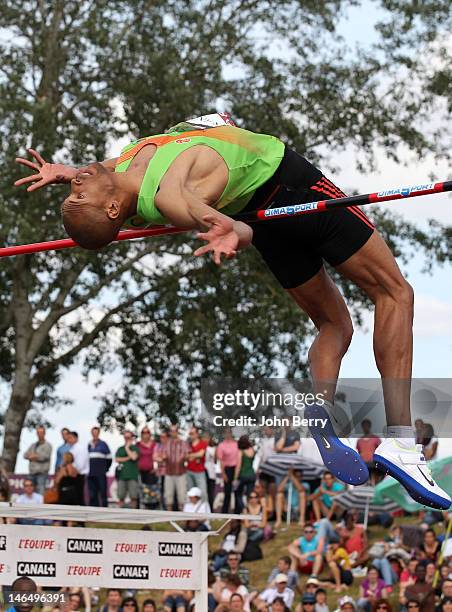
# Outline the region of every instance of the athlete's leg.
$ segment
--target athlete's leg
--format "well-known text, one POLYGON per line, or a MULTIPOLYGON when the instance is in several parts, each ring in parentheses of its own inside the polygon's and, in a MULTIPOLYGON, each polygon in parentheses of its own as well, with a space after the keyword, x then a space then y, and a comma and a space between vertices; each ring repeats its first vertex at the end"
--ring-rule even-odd
POLYGON ((410 388, 412 360, 413 291, 408 282, 404 279, 392 253, 379 233, 375 231, 363 247, 343 263, 336 267, 338 271, 363 289, 375 305, 374 341, 374 352, 377 366, 382 378, 386 411, 387 425, 411 426, 410 401, 410 388))
POLYGON ((301 308, 312 320, 318 331, 317 335, 309 351, 308 358, 315 391, 324 391, 327 385, 327 400, 333 403, 336 384, 342 359, 350 344, 353 332, 353 325, 345 302, 340 292, 323 267, 320 271, 312 278, 298 287, 287 290, 301 308))
MULTIPOLYGON (((318 333, 309 351, 309 360, 314 392, 322 394, 324 398, 333 404, 340 365, 351 341, 353 330, 351 319, 343 297, 323 267, 312 278, 295 288, 287 290, 297 303, 308 315, 318 329, 318 333)), ((327 423, 325 427, 310 426, 310 432, 318 447, 323 460, 328 469, 338 478, 344 482, 356 485, 364 483, 369 475, 367 467, 357 452, 344 442, 339 440, 330 421, 331 415, 321 403, 305 408, 305 416, 310 419, 326 419, 327 423)), ((320 508, 317 503, 312 505, 316 516, 320 517, 320 508)))
POLYGON ((403 484, 414 499, 419 502, 440 509, 449 509, 451 502, 450 496, 437 485, 432 477, 420 448, 416 448, 413 431, 411 426, 410 400, 412 348, 413 290, 403 277, 392 254, 380 235, 375 231, 365 245, 343 263, 336 266, 339 272, 351 279, 364 290, 375 304, 374 349, 377 366, 381 372, 388 428, 388 437, 384 439, 375 452, 374 457, 375 462, 403 484))

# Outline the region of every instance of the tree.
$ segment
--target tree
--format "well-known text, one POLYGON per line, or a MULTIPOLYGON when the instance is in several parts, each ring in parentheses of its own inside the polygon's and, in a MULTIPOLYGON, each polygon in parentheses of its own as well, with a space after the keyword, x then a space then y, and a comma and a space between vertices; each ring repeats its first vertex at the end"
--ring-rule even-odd
MULTIPOLYGON (((234 113, 243 126, 276 134, 320 162, 324 144, 333 152, 352 142, 366 154, 361 165, 372 163, 372 146, 377 141, 394 154, 394 144, 404 143, 419 153, 431 150, 442 154, 440 143, 428 140, 415 122, 427 104, 433 104, 446 95, 439 70, 428 91, 401 107, 396 76, 385 76, 385 90, 381 90, 381 74, 386 75, 388 58, 363 53, 351 59, 336 34, 337 19, 353 0, 294 1, 220 0, 119 0, 113 3, 102 0, 4 0, 0 17, 2 32, 0 72, 1 162, 1 241, 10 244, 56 238, 62 234, 58 208, 64 190, 58 188, 30 195, 11 187, 22 171, 12 161, 28 144, 38 148, 45 157, 76 164, 105 157, 110 143, 124 134, 158 133, 179 120, 214 108, 217 102, 234 113)), ((3 457, 9 470, 14 468, 22 429, 30 416, 65 402, 54 391, 63 371, 77 359, 101 373, 119 364, 124 368, 125 392, 109 399, 129 408, 138 395, 171 416, 179 404, 189 410, 187 395, 206 372, 239 375, 269 375, 282 370, 295 376, 305 372, 304 343, 312 327, 276 285, 252 250, 218 272, 211 264, 190 259, 191 242, 175 237, 116 245, 96 254, 76 250, 3 260, 0 271, 0 377, 10 390, 5 412, 3 457)), ((397 249, 407 252, 401 237, 425 245, 432 237, 386 215, 382 229, 396 231, 397 249)), ((344 282, 344 292, 357 309, 364 303, 362 294, 344 282)), ((440 35, 429 18, 429 41, 440 35)), ((407 65, 406 58, 392 58, 395 67, 407 65)))

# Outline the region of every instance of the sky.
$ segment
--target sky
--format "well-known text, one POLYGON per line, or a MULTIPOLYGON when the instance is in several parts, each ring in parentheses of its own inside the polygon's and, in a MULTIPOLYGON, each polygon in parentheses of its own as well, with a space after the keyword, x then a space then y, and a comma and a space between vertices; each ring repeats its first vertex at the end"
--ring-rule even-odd
MULTIPOLYGON (((440 268, 436 267, 432 276, 421 273, 423 261, 421 256, 415 256, 403 270, 415 289, 414 354, 413 376, 427 378, 452 377, 452 288, 450 267, 440 268)), ((330 178, 344 190, 355 188, 364 193, 427 182, 430 172, 434 171, 437 176, 443 179, 451 178, 446 164, 439 165, 431 158, 411 162, 407 167, 398 165, 387 157, 383 151, 377 151, 378 170, 370 174, 360 174, 355 169, 355 152, 347 149, 335 160, 342 170, 330 178)), ((84 381, 78 367, 74 366, 66 372, 58 389, 62 395, 74 399, 74 405, 56 412, 51 418, 54 426, 47 436, 55 449, 60 443, 59 429, 64 426, 78 430, 82 442, 89 441, 89 430, 96 421, 97 405, 93 398, 119 384, 115 377, 106 377, 99 388, 94 388, 92 381, 84 381)), ((341 376, 351 378, 366 377, 378 377, 372 350, 372 313, 365 313, 365 329, 356 330, 350 349, 343 361, 341 376)), ((452 225, 452 198, 446 194, 385 204, 408 220, 423 225, 429 217, 452 225)), ((370 25, 378 15, 375 3, 369 2, 367 7, 354 8, 350 11, 348 20, 342 22, 341 31, 349 40, 359 42, 372 41, 374 34, 370 25)), ((35 433, 24 430, 21 440, 21 447, 16 472, 25 472, 28 464, 21 455, 35 438, 35 433)), ((115 449, 121 444, 121 435, 105 432, 102 437, 115 449)))

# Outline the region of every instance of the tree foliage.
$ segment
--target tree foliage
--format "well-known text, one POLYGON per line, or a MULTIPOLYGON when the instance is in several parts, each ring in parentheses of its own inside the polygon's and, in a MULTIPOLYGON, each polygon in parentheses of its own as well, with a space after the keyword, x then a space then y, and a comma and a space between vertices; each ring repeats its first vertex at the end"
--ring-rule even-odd
MULTIPOLYGON (((276 134, 310 158, 333 167, 338 165, 337 152, 351 144, 360 149, 361 168, 372 166, 376 144, 385 147, 388 154, 396 157, 401 144, 418 154, 446 155, 441 126, 427 123, 432 111, 450 105, 450 50, 443 45, 451 21, 444 2, 383 1, 379 43, 372 49, 353 50, 336 32, 341 16, 352 6, 366 6, 357 0, 168 0, 4 0, 0 17, 0 207, 0 240, 5 244, 33 242, 62 236, 59 207, 65 189, 59 187, 30 195, 11 186, 21 173, 13 159, 31 144, 48 158, 75 164, 104 158, 119 136, 158 133, 183 118, 221 107, 231 111, 243 127, 276 134), (426 73, 422 71, 428 58, 436 58, 426 73), (422 51, 422 63, 415 58, 422 51)), ((66 368, 80 358, 86 371, 107 372, 120 365, 123 385, 106 398, 103 415, 108 420, 138 406, 172 416, 191 411, 191 400, 201 377, 212 373, 234 376, 304 375, 306 366, 305 343, 313 328, 279 288, 252 249, 218 271, 208 262, 191 259, 192 240, 172 237, 115 245, 95 254, 76 250, 2 260, 0 271, 0 379, 9 390, 4 417, 4 460, 14 468, 21 431, 28 418, 42 418, 42 410, 65 402, 54 390, 66 368)), ((420 246, 430 249, 431 262, 450 260, 451 231, 434 225, 422 232, 385 213, 381 218, 382 231, 400 255, 420 246)), ((363 295, 350 284, 340 280, 345 295, 357 314, 367 303, 363 295)))

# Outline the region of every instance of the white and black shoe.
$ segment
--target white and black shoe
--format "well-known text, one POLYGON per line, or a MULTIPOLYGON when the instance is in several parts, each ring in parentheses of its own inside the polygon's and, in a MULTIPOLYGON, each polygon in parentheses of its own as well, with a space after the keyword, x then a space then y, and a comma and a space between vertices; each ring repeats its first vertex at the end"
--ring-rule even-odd
POLYGON ((439 510, 448 510, 451 505, 451 497, 437 485, 433 478, 424 456, 421 444, 408 446, 395 438, 387 438, 375 449, 374 458, 376 466, 398 480, 405 488, 413 499, 419 503, 439 510))

